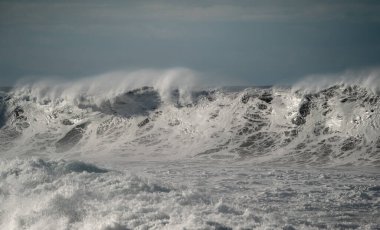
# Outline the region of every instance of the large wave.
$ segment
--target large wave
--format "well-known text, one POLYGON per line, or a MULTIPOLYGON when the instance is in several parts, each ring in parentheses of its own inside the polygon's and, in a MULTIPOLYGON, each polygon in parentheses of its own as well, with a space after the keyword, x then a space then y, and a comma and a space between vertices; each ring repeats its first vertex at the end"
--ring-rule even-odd
POLYGON ((355 80, 346 80, 320 84, 298 84, 293 87, 229 87, 202 89, 196 86, 196 74, 187 69, 176 69, 165 71, 139 71, 131 73, 115 73, 69 83, 56 83, 44 81, 32 84, 20 85, 0 95, 0 151, 3 157, 28 155, 51 156, 62 159, 69 154, 71 158, 92 159, 109 159, 116 162, 121 158, 158 160, 177 159, 185 157, 227 158, 246 159, 258 162, 286 164, 347 165, 365 165, 380 166, 380 103, 378 75, 372 73, 355 80))

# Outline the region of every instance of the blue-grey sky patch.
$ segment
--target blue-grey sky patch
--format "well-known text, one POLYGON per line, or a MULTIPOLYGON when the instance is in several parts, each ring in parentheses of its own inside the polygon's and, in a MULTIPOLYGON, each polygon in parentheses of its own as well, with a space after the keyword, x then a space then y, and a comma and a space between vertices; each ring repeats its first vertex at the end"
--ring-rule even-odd
POLYGON ((246 0, 228 1, 224 0, 154 1, 105 1, 91 0, 68 1, 38 0, 32 1, 0 0, 0 85, 9 85, 26 76, 59 76, 66 79, 70 79, 117 70, 129 69, 186 67, 213 76, 216 82, 220 79, 235 79, 227 84, 288 84, 306 75, 318 73, 327 73, 359 68, 373 67, 380 65, 380 2, 372 0, 355 1, 345 0, 320 1, 314 0, 246 0))

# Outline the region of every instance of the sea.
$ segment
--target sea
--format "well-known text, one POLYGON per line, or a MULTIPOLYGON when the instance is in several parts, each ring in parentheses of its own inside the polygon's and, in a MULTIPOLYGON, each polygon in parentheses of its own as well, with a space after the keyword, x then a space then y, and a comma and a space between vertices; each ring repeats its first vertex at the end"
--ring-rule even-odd
POLYGON ((196 87, 166 72, 151 80, 141 80, 141 74, 132 78, 101 76, 96 78, 67 82, 41 81, 0 89, 0 229, 8 230, 17 229, 83 229, 116 230, 139 229, 213 229, 218 230, 241 229, 281 229, 285 230, 304 229, 380 229, 380 95, 378 78, 320 83, 295 84, 291 86, 244 87, 196 87))

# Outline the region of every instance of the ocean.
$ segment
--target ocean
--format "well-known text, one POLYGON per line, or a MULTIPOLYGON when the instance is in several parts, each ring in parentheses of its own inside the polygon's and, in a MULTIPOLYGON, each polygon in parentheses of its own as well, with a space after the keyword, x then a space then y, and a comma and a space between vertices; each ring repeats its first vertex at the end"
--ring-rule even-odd
POLYGON ((108 84, 107 79, 95 79, 79 82, 55 84, 43 82, 21 85, 0 92, 0 229, 91 229, 114 230, 137 229, 332 229, 380 229, 380 95, 376 81, 338 82, 325 85, 307 84, 284 87, 215 87, 211 88, 181 87, 181 83, 169 84, 166 78, 150 85, 148 80, 135 84, 108 84))

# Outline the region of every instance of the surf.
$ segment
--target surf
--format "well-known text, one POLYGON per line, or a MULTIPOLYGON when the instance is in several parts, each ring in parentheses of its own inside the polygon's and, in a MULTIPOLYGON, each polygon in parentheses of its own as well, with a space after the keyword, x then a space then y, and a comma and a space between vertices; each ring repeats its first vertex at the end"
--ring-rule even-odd
POLYGON ((380 139, 378 135, 380 124, 379 110, 380 100, 376 78, 372 74, 355 80, 350 79, 320 84, 298 84, 288 87, 200 87, 197 78, 197 74, 186 69, 175 69, 164 71, 140 71, 129 73, 118 72, 87 79, 59 84, 46 81, 16 86, 11 91, 1 93, 1 122, 0 147, 3 156, 47 156, 60 159, 66 157, 90 159, 137 160, 170 160, 186 158, 239 159, 249 159, 257 162, 283 164, 337 166, 335 165, 380 166, 380 139))

